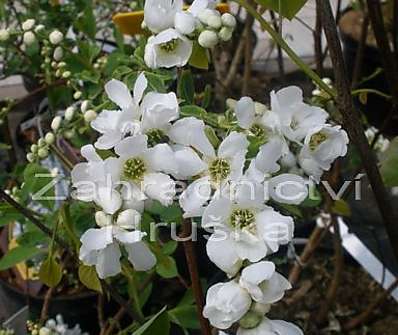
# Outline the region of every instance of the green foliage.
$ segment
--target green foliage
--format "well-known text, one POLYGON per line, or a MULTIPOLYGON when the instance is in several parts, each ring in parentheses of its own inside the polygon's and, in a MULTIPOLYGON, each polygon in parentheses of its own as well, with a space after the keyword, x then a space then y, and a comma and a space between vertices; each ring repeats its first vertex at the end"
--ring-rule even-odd
POLYGON ((168 311, 170 318, 172 322, 178 325, 187 333, 187 329, 199 329, 200 327, 199 321, 197 315, 197 308, 194 302, 195 302, 192 289, 188 289, 185 294, 176 307, 168 311))
POLYGON ((167 312, 166 311, 166 306, 161 310, 149 320, 138 329, 134 331, 132 335, 169 335, 170 329, 170 320, 167 312))
POLYGON ((53 256, 49 256, 42 264, 40 268, 39 275, 40 280, 49 287, 55 287, 61 282, 62 276, 62 268, 58 263, 53 256))
POLYGON ((380 170, 384 181, 387 186, 392 187, 398 186, 398 136, 391 141, 391 142, 389 147, 382 157, 380 170))
POLYGON ((172 204, 172 205, 167 207, 162 205, 159 201, 154 201, 151 206, 147 209, 148 213, 159 216, 159 217, 162 222, 169 223, 174 223, 180 224, 182 221, 182 211, 178 204, 176 203, 172 204))
POLYGON ((294 18, 294 17, 300 10, 305 4, 308 0, 255 0, 257 3, 280 14, 284 17, 289 19, 290 20, 294 18))
POLYGON ((101 284, 94 266, 90 266, 84 265, 80 265, 78 270, 78 274, 80 282, 89 289, 92 290, 102 293, 102 289, 101 284))
POLYGON ((18 246, 8 251, 0 260, 0 271, 2 271, 10 268, 20 263, 33 258, 43 252, 43 250, 33 246, 18 246))
POLYGON ((87 4, 81 16, 76 20, 74 25, 77 30, 82 32, 86 34, 89 38, 94 39, 95 39, 96 31, 96 23, 92 5, 91 1, 87 1, 87 4))
POLYGON ((156 273, 160 276, 167 279, 171 278, 175 278, 178 274, 177 266, 175 260, 171 256, 167 256, 160 253, 157 256, 156 273))
POLYGON ((189 65, 190 65, 196 68, 204 70, 207 70, 209 65, 209 57, 206 49, 202 47, 196 42, 193 45, 193 47, 192 54, 189 60, 189 65))
POLYGON ((177 91, 178 95, 179 98, 185 100, 183 101, 189 104, 193 104, 194 102, 195 91, 194 80, 192 74, 190 70, 183 70, 179 78, 177 91))

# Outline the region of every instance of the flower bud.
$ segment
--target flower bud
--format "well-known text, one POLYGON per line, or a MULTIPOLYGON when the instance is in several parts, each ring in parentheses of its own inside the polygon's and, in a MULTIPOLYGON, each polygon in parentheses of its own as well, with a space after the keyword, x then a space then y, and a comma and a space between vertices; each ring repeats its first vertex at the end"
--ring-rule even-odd
POLYGON ((221 40, 225 42, 230 40, 232 38, 233 30, 231 28, 227 27, 224 27, 219 31, 218 36, 220 39, 221 40))
POLYGON ((63 55, 63 49, 59 46, 55 48, 53 55, 54 60, 59 61, 62 59, 63 55))
POLYGON ((95 220, 97 224, 99 227, 103 227, 108 226, 112 224, 112 217, 111 215, 107 215, 105 212, 101 211, 97 211, 95 214, 95 220))
POLYGON ((67 108, 65 112, 65 119, 68 121, 72 120, 74 115, 75 111, 74 107, 71 106, 67 108))
POLYGON ((213 10, 209 9, 205 9, 201 11, 200 11, 198 15, 199 20, 204 24, 207 25, 208 23, 208 18, 215 15, 213 10))
POLYGON ((33 19, 28 19, 22 23, 22 28, 24 31, 28 31, 32 29, 33 28, 35 24, 35 20, 33 19))
POLYGON ((81 91, 77 91, 73 94, 73 98, 76 100, 80 99, 82 95, 82 92, 81 91))
POLYGON ((28 31, 24 33, 23 38, 23 43, 26 45, 30 45, 34 43, 36 39, 34 33, 30 32, 32 31, 28 31))
POLYGON ((255 312, 251 311, 249 311, 239 322, 239 324, 242 328, 247 329, 252 329, 257 327, 261 322, 263 318, 263 316, 255 312))
POLYGON ((97 114, 94 110, 88 110, 88 111, 84 113, 84 119, 86 122, 90 122, 94 120, 95 118, 96 120, 97 114))
POLYGON ((224 13, 221 17, 222 25, 226 27, 228 27, 234 29, 236 26, 236 20, 234 16, 229 13, 224 13))
POLYGON ((35 155, 32 153, 28 153, 26 156, 27 161, 31 163, 35 160, 35 155))
POLYGON ((177 12, 175 16, 174 22, 176 30, 180 32, 181 34, 188 35, 194 32, 196 25, 196 20, 194 16, 191 13, 187 12, 177 12))
POLYGON ((2 41, 3 42, 8 40, 10 36, 8 29, 0 29, 0 41, 2 41))
POLYGON ((50 329, 46 327, 42 327, 39 331, 39 335, 51 335, 51 333, 52 333, 50 329))
POLYGON ((218 42, 218 38, 217 33, 213 32, 215 31, 205 30, 199 36, 198 41, 201 46, 205 48, 213 48, 218 42))
POLYGON ((52 44, 55 45, 59 44, 63 39, 63 33, 58 30, 55 30, 51 32, 49 36, 49 39, 52 44))
POLYGON ((139 222, 140 224, 141 215, 139 212, 133 209, 128 209, 121 212, 118 217, 116 223, 120 228, 127 229, 134 229, 138 228, 139 222))
POLYGON ((38 145, 36 144, 32 144, 30 148, 30 149, 32 153, 36 153, 38 149, 38 145))
POLYGON ((51 129, 55 132, 59 129, 60 125, 61 125, 62 119, 60 116, 56 116, 52 121, 51 125, 51 129))
POLYGON ((45 142, 44 138, 40 138, 37 143, 39 148, 45 146, 46 146, 46 142, 45 142))
POLYGON ((66 79, 70 77, 71 76, 71 72, 69 71, 65 71, 62 75, 62 77, 66 79))
POLYGON ((36 33, 37 33, 45 29, 45 26, 43 24, 39 24, 39 26, 38 24, 34 30, 36 33))
POLYGON ((221 17, 219 15, 215 14, 212 14, 207 20, 207 25, 212 28, 214 29, 218 29, 221 28, 222 24, 221 17))
POLYGON ((81 112, 84 113, 88 110, 89 105, 90 101, 88 100, 84 100, 82 103, 80 109, 81 107, 81 112))
POLYGON ((74 137, 75 135, 75 130, 73 129, 71 130, 65 131, 64 134, 63 134, 66 139, 70 139, 74 137))
POLYGON ((48 155, 48 149, 46 148, 41 148, 38 150, 38 154, 39 158, 43 158, 42 159, 47 157, 48 155))
POLYGON ((50 145, 54 143, 55 141, 55 135, 51 132, 47 133, 45 136, 45 140, 48 145, 50 145))

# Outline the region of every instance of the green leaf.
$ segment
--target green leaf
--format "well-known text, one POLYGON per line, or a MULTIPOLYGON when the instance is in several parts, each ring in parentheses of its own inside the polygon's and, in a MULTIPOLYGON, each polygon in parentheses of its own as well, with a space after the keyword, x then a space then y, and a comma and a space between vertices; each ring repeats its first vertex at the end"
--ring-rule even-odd
POLYGON ((84 265, 80 265, 78 271, 79 281, 80 279, 81 283, 89 289, 102 293, 102 289, 100 281, 96 272, 95 267, 91 266, 84 265))
POLYGON ((42 231, 38 230, 34 230, 32 231, 26 231, 17 238, 17 242, 19 246, 33 247, 40 244, 43 244, 43 242, 47 242, 49 240, 48 236, 43 233, 42 231))
POLYGON ((150 207, 147 210, 148 213, 158 215, 160 218, 162 222, 169 223, 175 223, 180 224, 182 221, 182 211, 180 207, 177 203, 173 203, 173 204, 167 207, 162 205, 159 201, 154 201, 150 207))
POLYGON ((296 14, 300 11, 307 1, 308 0, 255 0, 257 3, 280 14, 284 17, 288 18, 289 20, 293 19, 296 14))
POLYGON ((162 250, 163 254, 168 255, 172 255, 175 251, 176 250, 178 245, 177 241, 172 240, 167 242, 162 246, 162 250))
POLYGON ((131 335, 169 335, 170 329, 170 320, 167 312, 166 311, 166 306, 161 310, 131 335))
POLYGON ((346 201, 339 199, 341 200, 336 200, 333 205, 331 211, 332 209, 332 212, 338 215, 350 217, 348 216, 351 216, 351 209, 349 205, 346 201))
POLYGON ((195 92, 194 80, 192 74, 190 70, 183 70, 179 78, 177 91, 179 98, 183 99, 186 102, 193 105, 195 92))
POLYGON ((8 150, 12 148, 11 146, 5 143, 0 143, 0 150, 8 150))
POLYGON ((216 134, 216 133, 213 127, 207 126, 205 128, 205 132, 206 136, 210 142, 213 146, 215 148, 217 148, 219 145, 220 144, 220 140, 216 134))
POLYGON ((206 110, 198 106, 192 105, 181 106, 180 112, 181 116, 186 117, 194 116, 200 119, 202 119, 206 118, 207 113, 206 110))
POLYGON ((60 282, 62 278, 62 270, 61 266, 57 263, 54 257, 48 257, 42 264, 40 268, 39 275, 40 280, 49 287, 56 287, 60 282))
POLYGON ((86 35, 92 39, 95 39, 96 31, 96 24, 95 17, 93 11, 92 5, 88 4, 82 14, 75 22, 75 27, 79 30, 86 34, 86 35))
POLYGON ((185 328, 192 329, 198 329, 201 327, 200 326, 197 314, 197 309, 195 305, 182 305, 176 307, 168 312, 169 315, 172 322, 173 322, 185 329, 185 328))
POLYGON ((193 46, 193 48, 191 56, 189 60, 189 65, 190 65, 196 68, 206 70, 208 69, 209 61, 208 57, 207 50, 199 45, 199 44, 195 42, 193 46))
POLYGON ((202 102, 202 108, 206 109, 210 106, 212 95, 212 89, 211 85, 207 84, 205 87, 204 94, 202 102))
POLYGON ((16 265, 17 264, 33 258, 34 257, 43 252, 43 250, 39 249, 36 247, 22 246, 18 246, 8 251, 0 260, 0 271, 2 271, 10 268, 16 265))
POLYGON ((391 141, 391 142, 388 148, 384 154, 381 160, 381 164, 380 171, 382 175, 385 184, 389 187, 393 187, 398 186, 398 136, 391 141))
POLYGON ((170 279, 171 278, 175 278, 178 274, 178 272, 175 260, 172 257, 163 255, 158 255, 158 261, 156 267, 156 271, 158 275, 164 278, 170 279))

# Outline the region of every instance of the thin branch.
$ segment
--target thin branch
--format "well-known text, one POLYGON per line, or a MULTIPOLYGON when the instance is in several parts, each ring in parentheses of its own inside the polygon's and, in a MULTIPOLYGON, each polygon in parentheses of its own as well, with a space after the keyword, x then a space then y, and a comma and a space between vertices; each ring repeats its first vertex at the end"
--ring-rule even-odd
POLYGON ((398 226, 397 218, 392 207, 389 194, 385 187, 379 170, 377 164, 377 160, 375 154, 371 149, 363 129, 358 111, 354 107, 353 100, 350 91, 350 86, 346 76, 346 69, 340 42, 331 7, 328 1, 317 0, 317 4, 322 7, 322 19, 327 40, 329 45, 331 60, 332 60, 337 91, 337 106, 342 115, 344 125, 352 141, 356 146, 362 159, 362 163, 367 174, 371 185, 392 247, 398 260, 398 226))
POLYGON ((251 15, 247 15, 246 19, 245 30, 245 38, 244 67, 243 81, 242 90, 242 96, 248 95, 249 91, 249 86, 252 69, 253 45, 252 30, 254 19, 251 15))
POLYGON ((322 77, 324 72, 323 64, 322 49, 322 28, 321 11, 320 6, 316 5, 316 18, 315 29, 313 34, 314 38, 314 47, 316 64, 316 68, 319 76, 322 77))
MULTIPOLYGON (((283 59, 283 54, 281 46, 278 43, 277 47, 278 59, 277 57, 278 62, 279 74, 282 80, 285 76, 284 62, 283 59)), ((278 24, 277 24, 275 15, 274 11, 270 10, 270 13, 274 28, 278 33, 280 33, 278 24)))

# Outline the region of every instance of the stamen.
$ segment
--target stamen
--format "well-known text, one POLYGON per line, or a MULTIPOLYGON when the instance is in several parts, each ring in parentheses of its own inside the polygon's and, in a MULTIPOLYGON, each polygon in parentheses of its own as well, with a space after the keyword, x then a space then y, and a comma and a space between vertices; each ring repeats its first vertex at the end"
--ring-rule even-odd
POLYGON ((219 182, 227 178, 231 171, 231 168, 229 162, 224 159, 218 158, 214 160, 213 160, 210 165, 209 167, 209 171, 211 178, 214 182, 219 182))
POLYGON ((142 180, 144 175, 146 171, 146 167, 144 161, 140 158, 129 158, 124 164, 123 171, 126 178, 127 178, 134 181, 142 180))

